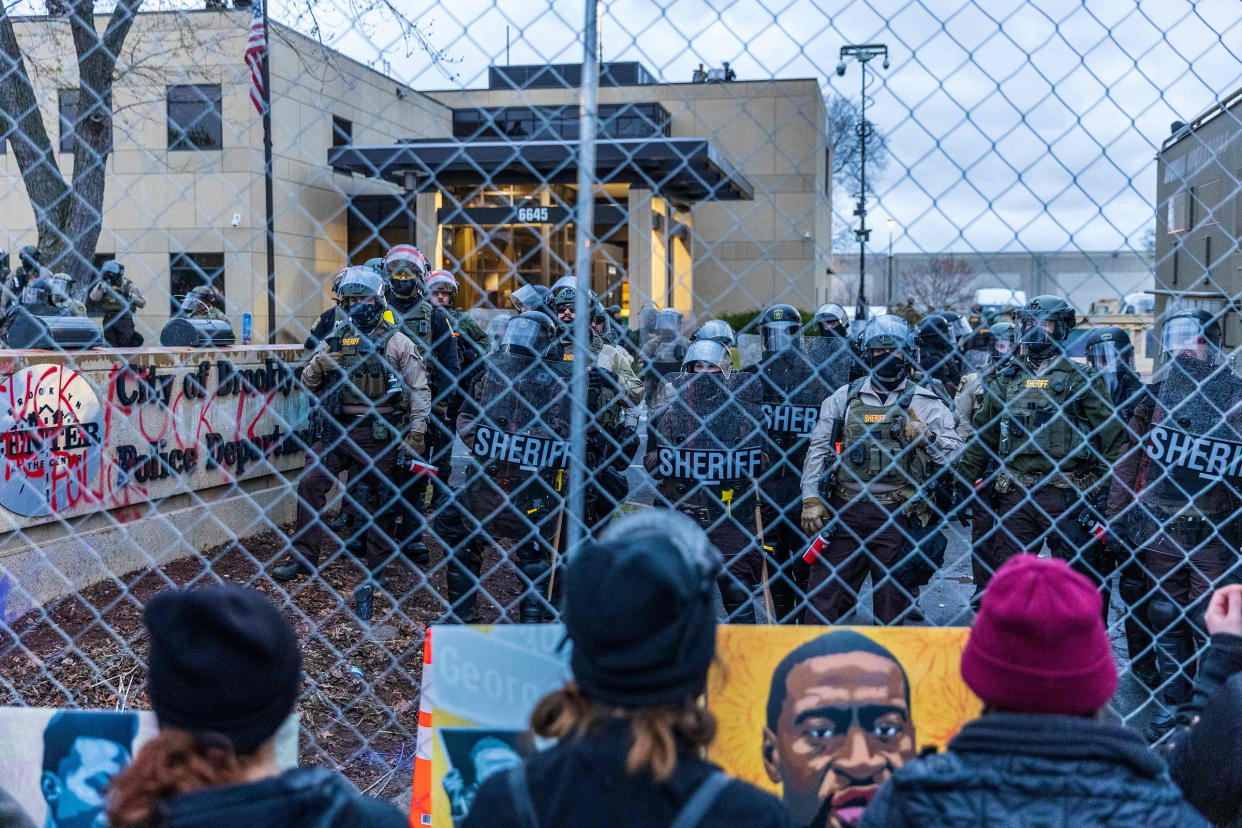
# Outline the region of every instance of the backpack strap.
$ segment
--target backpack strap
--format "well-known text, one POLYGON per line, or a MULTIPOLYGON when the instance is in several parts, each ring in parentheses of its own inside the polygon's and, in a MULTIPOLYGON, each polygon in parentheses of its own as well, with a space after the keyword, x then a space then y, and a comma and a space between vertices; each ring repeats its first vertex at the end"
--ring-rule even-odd
POLYGON ((731 780, 731 777, 721 770, 715 770, 698 787, 671 824, 669 828, 696 828, 731 780))
POLYGON ((506 772, 506 779, 514 809, 514 813, 521 828, 538 828, 539 824, 527 782, 525 764, 519 764, 506 772))

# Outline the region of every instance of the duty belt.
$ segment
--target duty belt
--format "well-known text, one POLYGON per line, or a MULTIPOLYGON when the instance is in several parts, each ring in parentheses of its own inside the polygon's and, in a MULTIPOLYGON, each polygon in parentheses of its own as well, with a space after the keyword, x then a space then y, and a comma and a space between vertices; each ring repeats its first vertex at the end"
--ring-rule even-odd
POLYGON ((1086 490, 1098 482, 1100 476, 1090 471, 1079 474, 1068 474, 1058 471, 1052 471, 1041 473, 1023 473, 1010 470, 1000 472, 997 478, 996 491, 1002 494, 1012 490, 1015 484, 1026 490, 1047 486, 1065 489, 1086 490))

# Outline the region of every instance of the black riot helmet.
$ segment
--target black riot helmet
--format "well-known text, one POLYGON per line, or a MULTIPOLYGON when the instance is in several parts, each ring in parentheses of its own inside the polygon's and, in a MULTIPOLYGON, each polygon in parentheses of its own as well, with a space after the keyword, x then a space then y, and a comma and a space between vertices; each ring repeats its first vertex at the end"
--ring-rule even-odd
POLYGON ((560 361, 562 355, 557 327, 550 317, 542 311, 526 311, 509 321, 504 332, 500 348, 502 352, 534 358, 555 361, 560 361))
POLYGON ((866 362, 873 378, 889 388, 910 374, 913 339, 909 325, 903 318, 889 314, 875 316, 867 322, 860 336, 860 342, 866 362))
POLYGON ((695 342, 705 339, 716 341, 727 348, 735 347, 736 343, 736 337, 733 328, 727 321, 719 319, 712 319, 703 323, 693 335, 690 341, 695 342))
POLYGON ((115 260, 109 260, 102 265, 100 271, 100 276, 113 285, 120 285, 124 274, 124 266, 119 262, 115 260))
POLYGON ((915 338, 915 343, 921 354, 937 354, 942 355, 953 349, 955 341, 950 322, 942 313, 936 313, 926 316, 919 324, 918 331, 915 338))
POLYGON ((802 320, 799 312, 789 304, 779 304, 768 307, 760 318, 760 332, 764 354, 800 349, 802 341, 802 320))
POLYGON ((947 321, 949 332, 955 344, 960 342, 971 334, 972 330, 970 323, 954 311, 949 310, 939 313, 947 321))
POLYGON ((849 322, 845 309, 837 303, 825 303, 818 308, 813 319, 813 324, 820 336, 829 336, 848 337, 849 322))
POLYGON ((520 314, 532 311, 546 312, 548 308, 547 301, 550 295, 550 291, 546 286, 525 284, 510 294, 510 304, 514 311, 520 314))
POLYGON ((57 301, 59 297, 60 290, 50 277, 40 276, 29 281, 22 290, 21 303, 30 313, 39 316, 51 316, 60 315, 62 311, 57 301))
POLYGON ((1020 330, 1020 343, 1029 357, 1038 360, 1046 359, 1061 349, 1059 344, 1065 342, 1070 331, 1075 327, 1077 316, 1075 309, 1063 298, 1044 294, 1035 298, 1016 313, 1020 330))
POLYGON ((991 340, 991 358, 997 361, 1007 358, 1015 352, 1017 347, 1017 326, 1010 322, 998 322, 991 324, 989 329, 991 340))
POLYGON ((1115 392, 1119 383, 1119 374, 1125 371, 1133 371, 1133 350, 1129 335, 1122 329, 1112 326, 1091 329, 1085 341, 1085 354, 1089 365, 1097 369, 1105 378, 1111 393, 1115 392))
POLYGON ((29 272, 37 272, 40 264, 40 254, 36 246, 26 245, 19 249, 19 259, 23 267, 29 272))
POLYGON ((1222 330, 1219 321, 1203 308, 1194 308, 1175 313, 1166 319, 1161 332, 1161 357, 1167 359, 1179 357, 1195 359, 1210 363, 1217 363, 1221 357, 1222 330))

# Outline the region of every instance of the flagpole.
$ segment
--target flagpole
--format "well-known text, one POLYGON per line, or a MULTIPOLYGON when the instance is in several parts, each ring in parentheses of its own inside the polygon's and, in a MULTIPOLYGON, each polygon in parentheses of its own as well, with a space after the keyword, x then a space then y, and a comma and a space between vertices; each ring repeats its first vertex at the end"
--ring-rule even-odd
POLYGON ((268 23, 268 0, 262 0, 262 11, 264 42, 264 50, 262 64, 262 78, 264 105, 263 110, 263 129, 266 229, 266 249, 268 344, 275 344, 276 317, 275 296, 276 287, 275 276, 273 170, 272 130, 271 125, 271 89, 270 66, 271 44, 268 23))

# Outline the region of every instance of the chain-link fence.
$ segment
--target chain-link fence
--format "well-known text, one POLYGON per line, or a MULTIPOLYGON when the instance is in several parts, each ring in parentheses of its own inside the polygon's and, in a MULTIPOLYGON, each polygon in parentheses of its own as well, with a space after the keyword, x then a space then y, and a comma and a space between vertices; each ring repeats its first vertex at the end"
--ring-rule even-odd
POLYGON ((734 623, 968 624, 990 572, 1021 550, 1062 556, 1099 584, 1124 681, 1113 707, 1130 724, 1153 727, 1190 694, 1206 595, 1239 577, 1242 380, 1235 374, 1242 233, 1242 62, 1228 46, 1242 14, 1234 4, 739 3, 394 4, 368 1, 181 6, 49 0, 0 8, 0 102, 4 372, 0 680, 8 705, 143 708, 143 602, 161 588, 231 581, 261 588, 294 620, 305 648, 300 758, 341 769, 371 793, 397 798, 410 788, 425 628, 438 620, 491 624, 555 620, 565 559, 620 512, 662 505, 694 516, 725 555, 720 612, 734 623))

